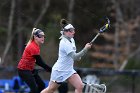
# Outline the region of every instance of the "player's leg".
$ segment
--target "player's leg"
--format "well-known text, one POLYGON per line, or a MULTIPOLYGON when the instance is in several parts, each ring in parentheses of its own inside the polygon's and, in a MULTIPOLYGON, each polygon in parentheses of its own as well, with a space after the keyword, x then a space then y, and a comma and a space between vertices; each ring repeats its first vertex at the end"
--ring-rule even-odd
POLYGON ((36 85, 35 78, 33 76, 32 72, 28 70, 18 70, 19 75, 24 82, 28 85, 30 89, 30 93, 39 93, 37 83, 36 85))
POLYGON ((73 85, 71 86, 74 86, 75 88, 75 93, 82 93, 82 92, 84 85, 79 75, 77 73, 75 75, 74 73, 71 77, 70 75, 70 78, 68 78, 68 82, 73 85))
POLYGON ((44 82, 38 74, 35 74, 34 76, 36 83, 38 86, 38 91, 41 92, 44 88, 45 90, 45 83, 44 82))
POLYGON ((60 84, 55 83, 57 82, 51 81, 50 80, 48 87, 41 91, 41 93, 54 93, 60 85, 60 84))

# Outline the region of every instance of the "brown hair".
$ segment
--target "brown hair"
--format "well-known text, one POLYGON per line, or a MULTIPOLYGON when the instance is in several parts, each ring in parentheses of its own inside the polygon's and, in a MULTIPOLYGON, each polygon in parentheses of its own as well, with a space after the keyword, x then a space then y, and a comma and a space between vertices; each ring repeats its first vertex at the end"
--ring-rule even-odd
POLYGON ((68 21, 65 19, 61 19, 60 21, 60 25, 62 28, 63 30, 65 26, 68 25, 68 21))

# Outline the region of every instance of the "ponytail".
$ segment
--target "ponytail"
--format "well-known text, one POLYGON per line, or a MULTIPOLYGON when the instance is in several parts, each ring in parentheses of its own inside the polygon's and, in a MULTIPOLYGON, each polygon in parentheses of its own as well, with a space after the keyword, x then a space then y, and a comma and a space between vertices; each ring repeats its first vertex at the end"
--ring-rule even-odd
POLYGON ((68 25, 68 21, 65 19, 61 19, 60 21, 60 25, 62 28, 63 30, 65 26, 68 25))
POLYGON ((34 33, 35 33, 37 28, 33 28, 30 38, 27 44, 27 45, 31 43, 34 39, 34 33))

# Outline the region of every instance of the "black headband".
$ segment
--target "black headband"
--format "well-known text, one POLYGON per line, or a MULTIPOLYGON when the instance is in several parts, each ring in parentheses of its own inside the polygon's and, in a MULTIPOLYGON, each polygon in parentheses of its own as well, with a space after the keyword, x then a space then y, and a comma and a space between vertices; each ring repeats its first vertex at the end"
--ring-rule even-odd
POLYGON ((43 31, 39 29, 35 29, 35 33, 34 31, 33 35, 39 35, 40 32, 44 32, 43 31))

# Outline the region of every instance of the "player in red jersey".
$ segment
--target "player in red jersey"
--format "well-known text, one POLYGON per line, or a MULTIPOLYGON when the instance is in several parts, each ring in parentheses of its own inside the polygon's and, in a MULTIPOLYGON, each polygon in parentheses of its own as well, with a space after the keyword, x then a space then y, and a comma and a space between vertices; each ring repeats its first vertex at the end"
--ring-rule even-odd
POLYGON ((45 63, 42 59, 40 55, 40 45, 44 43, 44 37, 45 35, 43 31, 39 29, 33 28, 33 29, 30 40, 28 41, 27 45, 24 50, 23 54, 18 64, 18 73, 21 79, 28 85, 30 89, 30 93, 41 93, 39 92, 45 88, 45 84, 38 74, 37 72, 34 68, 35 64, 39 65, 40 66, 46 70, 47 72, 51 72, 52 68, 46 64, 45 63))

